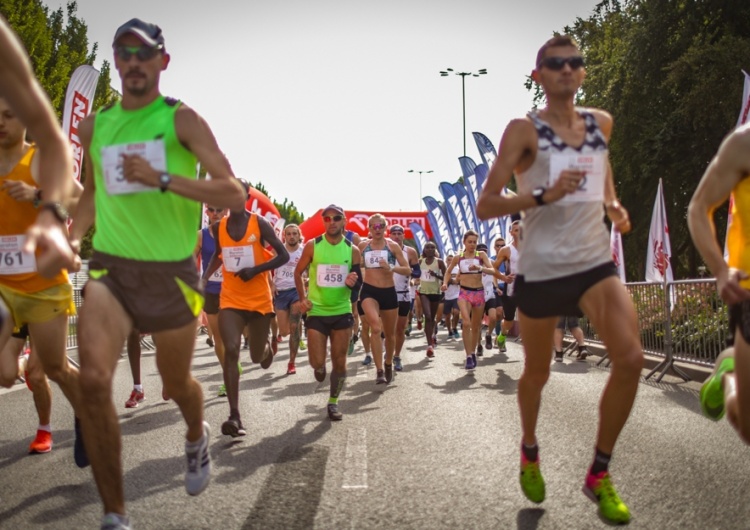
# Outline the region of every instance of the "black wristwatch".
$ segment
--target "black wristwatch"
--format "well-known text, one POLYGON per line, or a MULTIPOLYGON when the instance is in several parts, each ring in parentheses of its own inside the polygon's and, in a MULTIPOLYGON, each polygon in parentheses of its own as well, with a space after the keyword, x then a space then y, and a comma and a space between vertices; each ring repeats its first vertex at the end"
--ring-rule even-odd
POLYGON ((39 211, 49 210, 60 223, 65 224, 69 219, 69 212, 61 203, 57 202, 44 202, 39 205, 39 211))
POLYGON ((537 204, 537 205, 542 206, 546 204, 543 199, 543 194, 545 193, 546 189, 546 188, 540 186, 536 188, 532 191, 532 195, 535 200, 537 204))
POLYGON ((172 180, 172 177, 166 172, 160 174, 159 179, 160 189, 162 193, 166 192, 172 180))

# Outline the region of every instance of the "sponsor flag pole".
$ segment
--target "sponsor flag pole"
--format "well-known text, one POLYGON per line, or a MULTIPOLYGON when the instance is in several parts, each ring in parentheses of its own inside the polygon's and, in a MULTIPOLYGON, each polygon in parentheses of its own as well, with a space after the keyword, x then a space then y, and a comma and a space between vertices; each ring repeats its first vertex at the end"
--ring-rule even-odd
POLYGON ((624 255, 622 243, 622 235, 617 229, 614 224, 611 225, 610 244, 613 262, 614 262, 618 272, 619 277, 623 283, 626 283, 626 277, 624 263, 624 255))
POLYGON ((80 180, 83 157, 83 148, 78 133, 79 124, 92 110, 93 101, 100 72, 90 65, 82 65, 77 68, 72 75, 67 88, 62 123, 64 133, 71 143, 73 153, 74 173, 75 180, 80 180))

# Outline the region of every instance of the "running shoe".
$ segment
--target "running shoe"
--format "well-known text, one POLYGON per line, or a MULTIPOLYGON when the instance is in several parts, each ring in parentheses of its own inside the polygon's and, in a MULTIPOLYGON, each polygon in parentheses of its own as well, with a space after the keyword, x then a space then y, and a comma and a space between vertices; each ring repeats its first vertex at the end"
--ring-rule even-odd
POLYGON ((426 355, 429 361, 431 361, 433 360, 435 356, 433 346, 428 346, 427 350, 426 355))
POLYGON ((383 370, 377 370, 376 380, 376 384, 387 384, 388 382, 386 379, 385 375, 383 370))
POLYGON ((393 368, 393 364, 384 364, 384 373, 386 381, 388 384, 392 382, 394 377, 393 368))
POLYGON ((277 343, 273 340, 269 340, 265 350, 266 355, 262 361, 261 361, 260 365, 263 369, 267 369, 271 366, 272 362, 277 350, 277 343))
POLYGON ((473 364, 475 369, 478 366, 477 355, 478 354, 472 353, 471 355, 473 364))
POLYGON ((505 352, 507 351, 506 344, 506 336, 502 334, 498 334, 500 335, 497 335, 496 342, 498 346, 500 352, 505 352))
POLYGON ((283 336, 280 334, 279 333, 276 337, 276 342, 281 343, 283 340, 283 336))
POLYGON ((487 350, 491 350, 492 348, 492 339, 491 334, 487 334, 485 337, 485 346, 487 350))
POLYGON ((306 343, 304 339, 300 339, 298 349, 302 351, 307 349, 307 347, 306 343))
POLYGON ((296 374, 296 370, 295 363, 293 362, 289 362, 288 364, 287 375, 292 375, 296 374))
POLYGON ((393 366, 395 370, 399 372, 403 370, 402 362, 400 356, 394 356, 393 362, 393 366))
POLYGON ((249 342, 245 337, 244 342, 243 349, 249 349, 249 342))
POLYGON ((38 454, 47 453, 51 451, 52 447, 52 436, 50 432, 44 430, 38 429, 35 438, 31 443, 29 447, 29 454, 38 454))
POLYGON ((131 530, 130 522, 127 516, 125 516, 113 513, 106 513, 102 519, 100 530, 131 530))
POLYGON ((327 404, 327 410, 328 416, 331 421, 341 421, 343 417, 342 413, 339 412, 337 404, 327 404))
POLYGON ((422 320, 421 318, 417 320, 417 330, 422 330, 423 325, 422 324, 422 320))
POLYGON ((242 366, 241 361, 238 361, 238 372, 240 376, 243 374, 243 370, 242 366))
POLYGON ((461 334, 456 328, 454 331, 454 337, 455 339, 459 339, 461 338, 461 334))
POLYGON ((372 362, 372 356, 368 354, 367 353, 362 363, 365 366, 369 366, 372 362))
POLYGON ((412 326, 410 322, 405 329, 404 334, 405 332, 405 336, 410 336, 412 330, 412 326))
POLYGON ((212 338, 211 337, 207 337, 206 340, 206 344, 210 347, 214 347, 214 342, 212 338))
POLYGON ((611 480, 609 473, 605 471, 596 475, 588 474, 582 490, 585 495, 599 506, 599 512, 602 517, 610 522, 620 524, 628 523, 631 516, 628 508, 619 497, 611 480))
POLYGON ((545 497, 545 483, 541 473, 538 460, 533 462, 527 459, 522 452, 521 457, 520 482, 522 490, 527 499, 535 503, 540 503, 544 501, 545 497))
POLYGON ((563 361, 563 352, 561 351, 555 351, 554 356, 554 358, 555 362, 560 363, 564 362, 563 361))
POLYGON ((227 395, 226 386, 225 384, 221 384, 218 391, 217 396, 218 397, 226 397, 227 395))
POLYGON ((353 354, 356 340, 355 339, 356 336, 354 336, 350 339, 347 352, 347 356, 351 356, 353 354))
POLYGON ((466 358, 465 369, 468 371, 474 370, 476 366, 472 356, 467 356, 466 358))
POLYGON ((247 434, 240 420, 231 417, 222 424, 221 430, 222 434, 230 436, 234 438, 240 436, 244 436, 247 434))
POLYGON ((437 345, 437 333, 435 333, 432 338, 432 344, 435 348, 437 345))
POLYGON ((483 347, 481 343, 480 343, 478 344, 477 345, 477 350, 476 354, 472 354, 475 355, 477 357, 482 357, 483 355, 483 347))
POLYGON ((318 382, 322 382, 325 381, 326 375, 326 369, 325 364, 323 367, 314 370, 314 374, 315 378, 318 382))
POLYGON ((85 448, 79 420, 76 416, 74 419, 74 431, 75 435, 74 448, 74 458, 76 465, 80 468, 84 468, 90 465, 90 463, 85 448))
POLYGON ((586 347, 585 346, 581 349, 580 349, 576 357, 577 361, 581 362, 585 361, 589 353, 586 347))
POLYGON ((730 373, 734 371, 734 352, 733 348, 726 349, 717 357, 713 371, 711 375, 703 384, 700 391, 700 402, 702 410, 705 416, 715 421, 719 420, 724 416, 725 412, 723 381, 723 377, 725 373, 730 373))
POLYGON ((133 389, 128 400, 125 403, 125 408, 136 408, 139 404, 145 400, 144 392, 133 389))
POLYGON ((185 476, 185 486, 186 490, 189 495, 198 495, 207 487, 210 480, 211 470, 211 460, 208 448, 210 435, 210 425, 204 420, 203 425, 204 433, 198 444, 188 444, 186 441, 185 450, 187 461, 187 470, 185 476))

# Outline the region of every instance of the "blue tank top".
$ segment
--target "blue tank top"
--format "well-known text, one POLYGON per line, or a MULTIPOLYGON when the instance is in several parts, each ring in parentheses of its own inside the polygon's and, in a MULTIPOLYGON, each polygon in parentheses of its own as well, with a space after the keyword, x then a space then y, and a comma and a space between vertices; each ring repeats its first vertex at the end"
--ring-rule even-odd
POLYGON ((391 252, 387 243, 385 247, 386 248, 378 250, 372 249, 369 243, 362 252, 363 259, 365 264, 365 268, 381 268, 376 258, 381 255, 383 255, 379 253, 386 252, 385 258, 389 265, 394 266, 396 263, 395 255, 391 252))
MULTIPOLYGON (((211 233, 210 228, 202 228, 202 244, 200 248, 202 272, 205 273, 207 267, 215 250, 215 241, 211 233)), ((207 282, 205 288, 205 293, 220 294, 222 282, 222 267, 220 266, 207 282)))

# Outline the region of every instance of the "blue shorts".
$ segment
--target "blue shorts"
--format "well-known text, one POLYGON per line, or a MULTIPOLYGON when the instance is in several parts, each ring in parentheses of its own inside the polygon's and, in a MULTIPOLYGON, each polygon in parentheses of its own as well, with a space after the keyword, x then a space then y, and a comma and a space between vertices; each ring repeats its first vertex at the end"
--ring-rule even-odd
POLYGON ((278 291, 278 294, 274 298, 274 307, 275 311, 289 311, 293 303, 299 301, 299 297, 296 288, 292 288, 286 290, 278 291))

